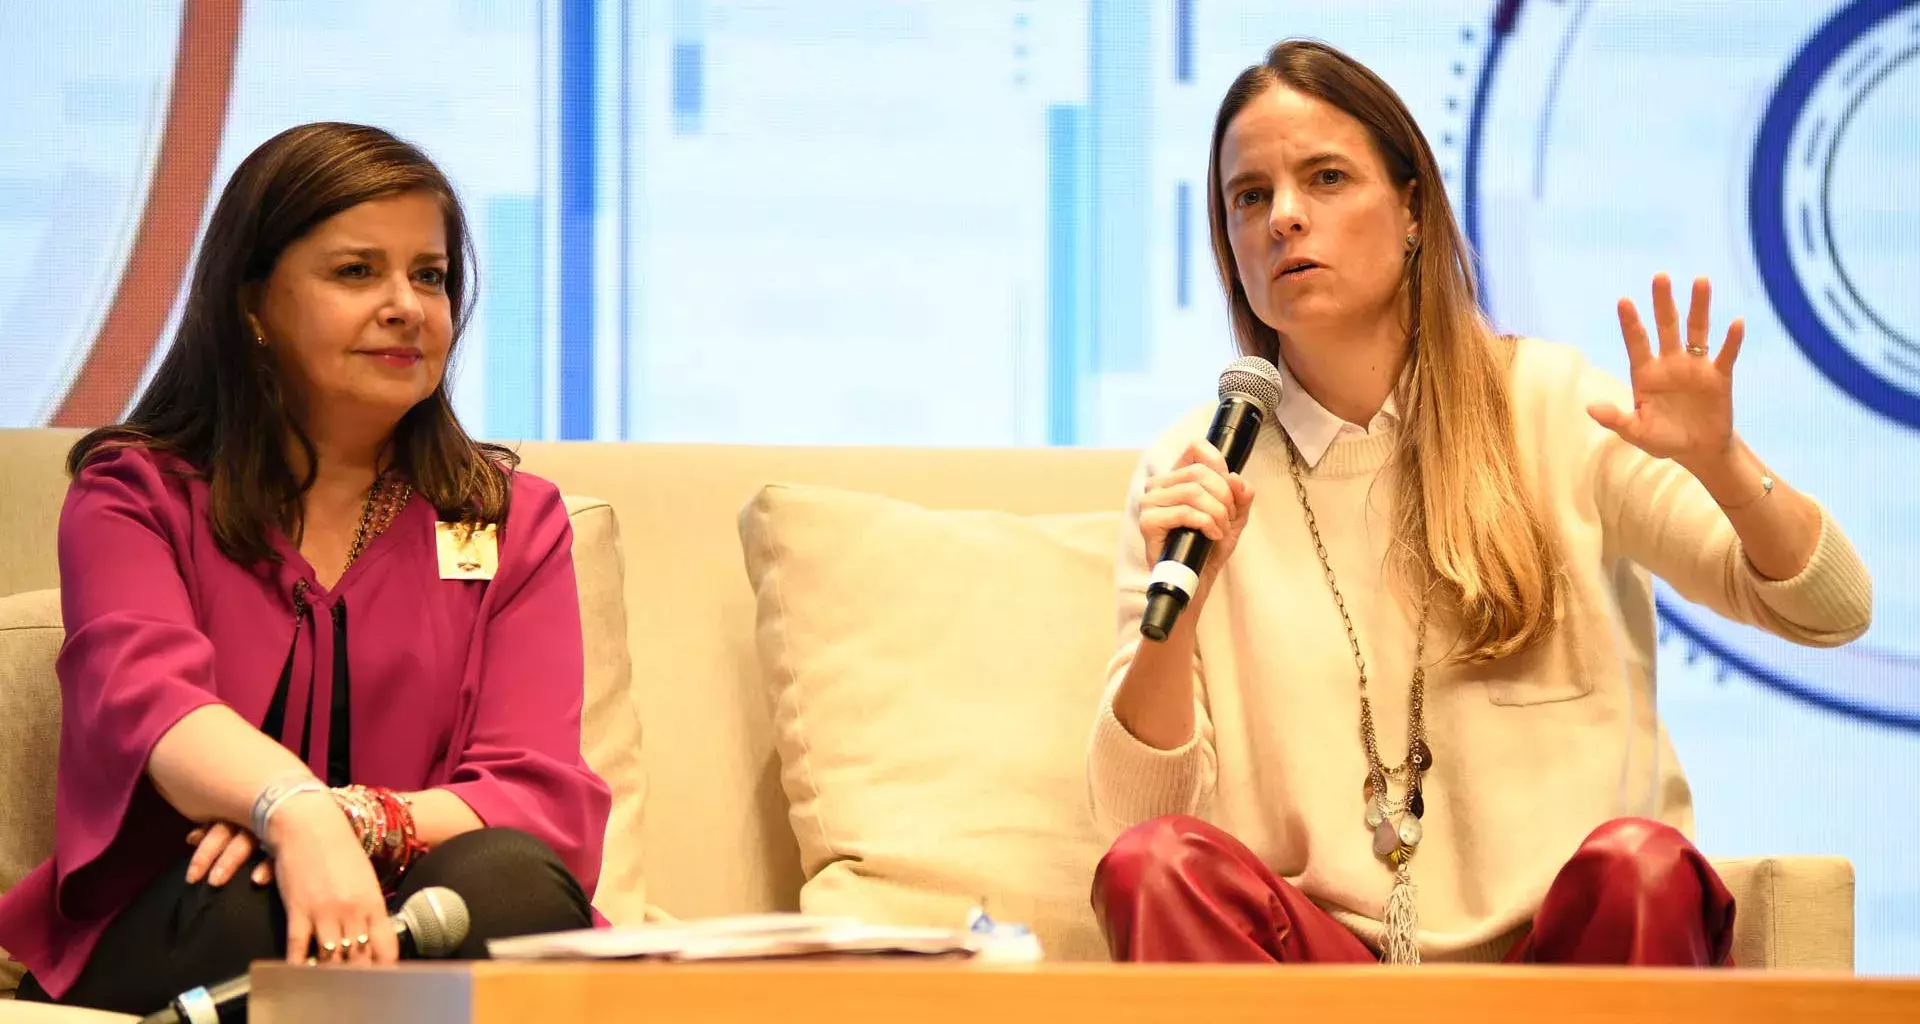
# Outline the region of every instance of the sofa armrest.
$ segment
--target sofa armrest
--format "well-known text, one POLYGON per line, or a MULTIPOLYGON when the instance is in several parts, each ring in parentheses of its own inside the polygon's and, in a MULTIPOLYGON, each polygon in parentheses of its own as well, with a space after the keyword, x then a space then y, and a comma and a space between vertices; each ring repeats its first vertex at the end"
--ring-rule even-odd
POLYGON ((1737 902, 1733 958, 1738 966, 1778 969, 1852 971, 1854 963, 1854 871, 1848 859, 1829 856, 1774 856, 1715 860, 1711 861, 1737 902))
MULTIPOLYGON (((9 888, 52 853, 54 821, 54 788, 61 706, 54 665, 63 638, 58 591, 42 590, 0 597, 0 893, 9 888)), ((0 1000, 10 996, 24 970, 0 949, 0 1000)))

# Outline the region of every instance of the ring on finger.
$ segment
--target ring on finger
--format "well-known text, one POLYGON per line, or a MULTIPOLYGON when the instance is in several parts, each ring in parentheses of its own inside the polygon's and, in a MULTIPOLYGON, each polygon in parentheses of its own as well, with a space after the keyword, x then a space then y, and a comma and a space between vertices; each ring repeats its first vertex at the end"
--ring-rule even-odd
POLYGON ((353 945, 358 948, 364 948, 370 944, 370 935, 367 933, 361 933, 352 940, 353 945))
POLYGON ((1709 354, 1709 350, 1706 345, 1688 344, 1685 349, 1688 354, 1697 357, 1704 357, 1709 354))

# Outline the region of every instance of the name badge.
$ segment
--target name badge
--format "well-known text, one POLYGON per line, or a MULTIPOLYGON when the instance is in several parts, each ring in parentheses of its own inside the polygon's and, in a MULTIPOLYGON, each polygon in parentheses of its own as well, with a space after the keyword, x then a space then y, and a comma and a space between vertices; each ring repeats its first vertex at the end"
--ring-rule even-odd
POLYGON ((493 523, 473 529, 458 523, 437 522, 436 534, 439 574, 442 580, 491 580, 495 576, 498 565, 498 551, 497 528, 493 523))

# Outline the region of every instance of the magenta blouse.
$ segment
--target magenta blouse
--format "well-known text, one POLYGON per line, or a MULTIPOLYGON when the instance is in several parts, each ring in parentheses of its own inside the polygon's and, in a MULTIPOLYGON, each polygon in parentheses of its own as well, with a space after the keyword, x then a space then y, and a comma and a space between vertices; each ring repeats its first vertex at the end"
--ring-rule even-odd
POLYGON ((57 998, 73 983, 107 924, 141 891, 187 855, 189 823, 162 800, 144 771, 153 746, 178 720, 198 707, 220 701, 260 727, 283 676, 289 683, 279 739, 326 779, 330 750, 349 755, 344 766, 354 782, 404 791, 443 788, 461 797, 488 826, 520 828, 548 843, 590 896, 594 892, 610 802, 609 789, 582 759, 583 652, 570 523, 556 487, 522 471, 513 476, 510 511, 500 534, 498 571, 490 582, 440 579, 433 507, 416 494, 328 592, 295 547, 276 531, 280 563, 243 567, 220 552, 211 533, 208 486, 176 457, 128 449, 95 459, 73 481, 60 518, 58 547, 66 639, 57 663, 63 705, 54 854, 0 899, 0 944, 57 998), (349 751, 329 742, 334 686, 346 679, 349 751), (304 579, 309 610, 297 631, 294 590, 304 579))

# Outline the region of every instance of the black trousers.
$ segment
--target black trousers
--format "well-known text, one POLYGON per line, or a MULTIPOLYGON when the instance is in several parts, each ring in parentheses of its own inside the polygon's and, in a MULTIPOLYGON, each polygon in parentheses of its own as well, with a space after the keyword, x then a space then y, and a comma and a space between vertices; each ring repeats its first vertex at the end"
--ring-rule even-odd
MULTIPOLYGON (((287 923, 277 885, 257 886, 248 878, 252 863, 221 887, 185 883, 185 858, 142 893, 110 924, 77 980, 59 1004, 146 1015, 165 1006, 180 992, 244 974, 254 960, 285 958, 287 923)), ((463 896, 470 913, 470 930, 454 957, 484 960, 488 939, 592 927, 592 912, 581 887, 543 842, 521 831, 485 829, 457 836, 424 855, 407 873, 394 899, 392 910, 422 887, 444 886, 463 896)), ((17 997, 25 1001, 52 1001, 29 973, 22 981, 17 997)))

